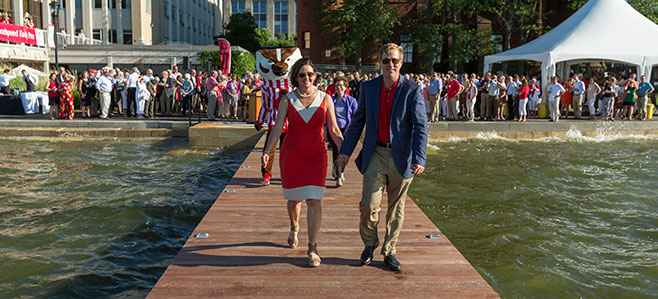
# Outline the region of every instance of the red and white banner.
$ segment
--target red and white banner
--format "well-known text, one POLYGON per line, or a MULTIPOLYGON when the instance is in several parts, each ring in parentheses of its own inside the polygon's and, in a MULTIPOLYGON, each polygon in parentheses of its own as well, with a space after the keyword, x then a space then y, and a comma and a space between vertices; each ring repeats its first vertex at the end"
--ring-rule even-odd
POLYGON ((22 43, 32 45, 37 45, 37 36, 35 30, 21 26, 10 24, 0 23, 0 41, 7 41, 13 43, 22 43))
POLYGON ((230 73, 231 67, 231 49, 230 44, 226 39, 220 38, 218 40, 219 50, 221 55, 220 70, 224 73, 222 74, 227 75, 230 73))

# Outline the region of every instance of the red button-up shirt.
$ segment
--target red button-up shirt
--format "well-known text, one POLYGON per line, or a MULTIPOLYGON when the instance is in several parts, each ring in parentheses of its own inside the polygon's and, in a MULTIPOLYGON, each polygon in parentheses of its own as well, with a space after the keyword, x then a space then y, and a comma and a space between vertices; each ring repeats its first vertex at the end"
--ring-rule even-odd
POLYGON ((383 78, 380 89, 379 106, 378 129, 378 142, 389 143, 391 142, 390 137, 390 120, 391 116, 392 104, 399 79, 389 88, 384 87, 384 82, 383 78))
POLYGON ((448 98, 452 98, 459 92, 460 86, 459 82, 457 80, 453 80, 448 86, 447 95, 448 98))

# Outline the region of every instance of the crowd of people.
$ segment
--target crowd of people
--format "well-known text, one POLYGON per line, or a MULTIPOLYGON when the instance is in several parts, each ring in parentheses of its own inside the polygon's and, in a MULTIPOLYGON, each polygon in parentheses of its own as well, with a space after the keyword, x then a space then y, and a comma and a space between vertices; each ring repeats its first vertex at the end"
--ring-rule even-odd
MULTIPOLYGON (((80 97, 79 106, 83 118, 89 118, 96 114, 102 119, 109 119, 115 115, 121 115, 143 119, 155 118, 160 116, 185 115, 189 113, 206 113, 209 120, 222 119, 247 119, 247 98, 253 92, 259 89, 262 84, 259 75, 248 72, 240 77, 231 74, 225 75, 216 70, 209 72, 198 72, 193 69, 188 73, 182 74, 175 65, 173 68, 161 72, 159 76, 155 75, 152 69, 141 71, 136 67, 131 70, 124 70, 107 67, 98 70, 90 69, 83 72, 76 78, 63 66, 59 71, 50 75, 50 80, 46 87, 51 107, 51 118, 73 118, 73 86, 77 87, 80 97)), ((10 80, 14 77, 6 77, 10 80)))
MULTIPOLYGON (((412 81, 422 88, 428 122, 465 120, 470 121, 481 120, 492 121, 515 120, 523 123, 529 118, 536 118, 541 105, 545 105, 550 122, 569 117, 610 120, 621 119, 631 120, 635 114, 641 120, 646 119, 649 96, 655 90, 643 75, 638 82, 634 73, 627 77, 611 76, 600 79, 593 75, 586 79, 580 74, 575 74, 566 81, 554 76, 547 87, 542 88, 536 77, 487 73, 482 76, 472 74, 438 73, 429 74, 404 74, 405 79, 412 81)), ((72 118, 72 93, 66 83, 76 86, 80 96, 80 108, 83 118, 88 118, 98 113, 102 119, 108 119, 117 114, 144 119, 166 116, 205 113, 208 120, 223 119, 244 120, 248 119, 248 101, 264 85, 259 73, 225 74, 218 70, 207 72, 192 70, 184 74, 175 66, 156 75, 149 68, 141 72, 137 67, 130 70, 106 67, 99 70, 89 69, 75 78, 63 67, 56 73, 51 74, 47 89, 49 93, 52 118, 72 118)), ((381 74, 337 71, 316 74, 313 84, 331 97, 343 90, 343 94, 358 99, 362 83, 376 78, 381 74)), ((6 69, 0 76, 0 89, 8 93, 9 80, 16 78, 6 69)))
MULTIPOLYGON (((627 77, 617 76, 604 77, 600 79, 594 76, 585 79, 582 74, 574 74, 565 81, 557 77, 552 78, 551 84, 543 89, 537 77, 487 73, 482 76, 474 74, 464 74, 460 75, 450 72, 445 74, 435 73, 430 74, 404 74, 405 78, 412 80, 422 88, 426 104, 428 122, 465 120, 470 121, 481 120, 492 121, 515 120, 523 123, 529 118, 538 118, 539 105, 546 105, 549 121, 557 121, 560 117, 580 119, 584 116, 590 119, 614 120, 619 119, 631 120, 636 113, 640 120, 646 120, 649 95, 655 90, 643 75, 638 83, 635 73, 627 77), (548 101, 541 99, 544 92, 548 97, 548 101)), ((334 93, 335 89, 332 85, 336 77, 347 76, 348 80, 348 93, 357 97, 361 83, 378 76, 378 74, 367 74, 362 76, 357 72, 337 72, 332 75, 326 74, 316 79, 316 86, 330 94, 334 93)))

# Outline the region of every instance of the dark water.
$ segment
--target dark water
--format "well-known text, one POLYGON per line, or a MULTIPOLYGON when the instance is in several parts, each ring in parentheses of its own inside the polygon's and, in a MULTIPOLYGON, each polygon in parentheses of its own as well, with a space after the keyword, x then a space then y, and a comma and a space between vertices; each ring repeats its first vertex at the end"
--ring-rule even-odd
POLYGON ((185 151, 186 145, 179 142, 123 142, 16 140, 0 139, 0 298, 15 297, 145 297, 194 228, 249 152, 223 154, 216 152, 201 153, 185 151))
POLYGON ((492 137, 430 143, 427 172, 415 180, 410 195, 503 298, 658 298, 658 139, 639 137, 623 137, 605 136, 587 138, 571 133, 567 138, 535 141, 515 141, 492 137))

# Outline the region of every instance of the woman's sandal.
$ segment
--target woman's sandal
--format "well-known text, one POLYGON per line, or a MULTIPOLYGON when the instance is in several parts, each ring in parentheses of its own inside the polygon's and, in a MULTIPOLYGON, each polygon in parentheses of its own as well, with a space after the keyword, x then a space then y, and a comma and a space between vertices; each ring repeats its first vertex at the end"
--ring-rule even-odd
POLYGON ((288 243, 291 249, 292 248, 296 248, 298 244, 298 238, 294 234, 299 232, 299 225, 295 225, 291 224, 290 234, 288 239, 288 243))
POLYGON ((308 251, 307 251, 309 262, 309 266, 312 267, 317 267, 320 265, 321 261, 317 249, 317 244, 313 244, 309 243, 308 246, 308 251), (313 252, 316 255, 312 255, 313 252))

